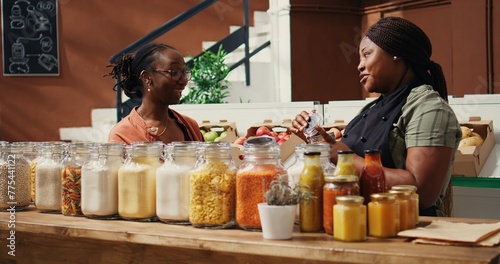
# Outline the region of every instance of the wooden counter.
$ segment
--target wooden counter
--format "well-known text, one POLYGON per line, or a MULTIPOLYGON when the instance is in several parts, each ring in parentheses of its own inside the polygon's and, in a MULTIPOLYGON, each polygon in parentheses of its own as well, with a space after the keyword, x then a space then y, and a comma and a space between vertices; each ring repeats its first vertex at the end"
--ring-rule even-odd
MULTIPOLYGON (((25 211, 17 212, 12 216, 7 212, 0 212, 0 263, 144 263, 288 263, 420 263, 500 263, 500 246, 490 248, 449 246, 423 245, 413 244, 402 238, 389 239, 385 240, 370 238, 366 242, 350 243, 334 241, 332 237, 323 233, 302 233, 295 231, 292 240, 263 240, 261 232, 250 232, 237 229, 223 230, 200 229, 189 226, 170 225, 159 222, 148 223, 119 220, 100 220, 39 213, 33 207, 25 211), (15 231, 15 256, 8 255, 10 231, 15 231), (9 226, 9 219, 15 219, 15 227, 9 226)), ((445 218, 449 220, 467 222, 496 222, 500 220, 489 219, 467 219, 445 218)), ((421 217, 421 225, 429 224, 434 218, 421 217)))

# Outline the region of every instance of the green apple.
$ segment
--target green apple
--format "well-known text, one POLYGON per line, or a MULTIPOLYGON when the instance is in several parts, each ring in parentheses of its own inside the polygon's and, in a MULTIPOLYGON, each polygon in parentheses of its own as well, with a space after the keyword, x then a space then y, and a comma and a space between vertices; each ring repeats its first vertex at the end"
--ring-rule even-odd
POLYGON ((205 135, 206 131, 207 130, 200 129, 201 134, 204 135, 205 135))
POLYGON ((204 137, 205 141, 209 142, 213 142, 218 136, 218 135, 216 131, 207 131, 204 135, 204 137))
POLYGON ((226 132, 228 131, 224 131, 218 136, 222 139, 227 136, 228 133, 226 132))

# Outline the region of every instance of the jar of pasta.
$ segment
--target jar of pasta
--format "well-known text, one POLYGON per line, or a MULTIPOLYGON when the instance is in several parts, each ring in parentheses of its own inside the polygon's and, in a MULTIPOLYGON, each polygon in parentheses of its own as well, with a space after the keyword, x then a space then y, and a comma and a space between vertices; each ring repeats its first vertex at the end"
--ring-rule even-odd
POLYGON ((333 235, 333 207, 336 203, 336 197, 340 196, 351 195, 360 195, 360 190, 358 182, 358 177, 353 175, 348 175, 334 176, 331 174, 325 176, 325 183, 323 187, 323 225, 324 229, 327 234, 333 235))
POLYGON ((288 175, 280 160, 280 150, 274 138, 262 136, 247 139, 244 144, 244 159, 237 172, 236 177, 236 224, 245 230, 261 230, 261 224, 257 204, 264 202, 264 194, 269 188, 272 181, 283 175, 288 179, 288 175))
POLYGON ((198 161, 194 170, 190 173, 189 184, 190 188, 189 219, 191 223, 194 227, 214 228, 229 228, 235 226, 235 195, 236 173, 237 169, 233 162, 231 155, 231 145, 227 142, 204 142, 200 147, 198 151, 198 161))
POLYGON ((57 143, 46 144, 41 146, 42 154, 42 158, 35 168, 35 206, 40 212, 49 213, 61 213, 62 195, 62 180, 61 175, 63 167, 62 162, 63 153, 66 146, 64 143, 57 143))
POLYGON ((0 147, 4 157, 0 159, 0 210, 15 211, 20 211, 31 205, 30 170, 30 166, 28 160, 23 155, 23 145, 19 144, 14 144, 4 144, 0 147))
POLYGON ((334 206, 334 226, 333 235, 336 240, 353 242, 356 241, 362 241, 366 240, 367 227, 366 224, 367 220, 366 207, 363 203, 364 199, 362 196, 338 196, 336 199, 336 203, 334 206))
POLYGON ((187 141, 185 142, 173 142, 165 146, 165 152, 166 156, 165 161, 157 170, 156 175, 156 212, 160 221, 172 224, 189 224, 189 204, 190 194, 189 173, 195 167, 196 161, 196 151, 201 142, 187 141))
POLYGON ((156 142, 138 142, 126 147, 126 159, 123 165, 119 168, 118 175, 118 212, 122 219, 140 221, 152 221, 156 220, 156 172, 161 164, 161 156, 163 145, 156 142))
POLYGON ((399 204, 396 200, 396 195, 389 193, 381 193, 377 194, 371 194, 371 200, 368 204, 368 230, 369 236, 377 237, 382 238, 395 237, 400 229, 399 204))
POLYGON ((118 213, 118 170, 123 163, 123 155, 124 145, 119 143, 104 143, 95 145, 90 148, 90 160, 82 166, 81 191, 82 198, 81 205, 82 212, 86 217, 104 219, 114 219, 119 218, 118 213))
POLYGON ((61 214, 68 216, 82 216, 83 214, 81 208, 81 170, 83 165, 89 160, 90 154, 90 144, 86 143, 71 143, 68 147, 67 155, 64 157, 62 174, 62 197, 61 214))
POLYGON ((391 190, 404 190, 411 191, 412 193, 410 198, 412 202, 412 206, 415 214, 415 223, 418 224, 419 222, 419 196, 417 192, 417 187, 413 185, 394 185, 396 186, 392 186, 391 190))

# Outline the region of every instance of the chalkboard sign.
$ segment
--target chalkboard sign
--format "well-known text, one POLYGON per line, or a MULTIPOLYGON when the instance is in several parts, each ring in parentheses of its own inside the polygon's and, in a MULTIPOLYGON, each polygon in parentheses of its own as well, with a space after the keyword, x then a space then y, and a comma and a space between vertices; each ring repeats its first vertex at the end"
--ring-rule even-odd
POLYGON ((2 0, 2 14, 3 74, 7 76, 26 75, 59 75, 58 38, 57 0, 2 0))

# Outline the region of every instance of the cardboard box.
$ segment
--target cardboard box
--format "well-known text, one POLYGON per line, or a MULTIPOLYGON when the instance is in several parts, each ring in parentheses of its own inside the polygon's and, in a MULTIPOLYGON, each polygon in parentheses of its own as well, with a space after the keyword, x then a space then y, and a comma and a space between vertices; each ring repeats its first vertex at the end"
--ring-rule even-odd
POLYGON ((452 175, 458 176, 477 177, 479 174, 492 150, 495 144, 495 140, 492 120, 481 120, 480 116, 469 117, 469 121, 460 122, 460 126, 466 126, 481 136, 484 142, 479 146, 465 146, 459 147, 455 155, 455 160, 452 172, 452 175))
POLYGON ((264 126, 268 127, 269 129, 278 133, 282 132, 286 132, 290 134, 290 138, 280 145, 281 162, 285 162, 289 157, 295 153, 295 148, 297 144, 301 144, 306 143, 302 139, 294 134, 289 132, 289 129, 292 125, 292 119, 286 119, 280 123, 276 123, 271 120, 266 119, 261 123, 257 123, 248 128, 246 138, 254 137, 256 132, 259 127, 264 126))
MULTIPOLYGON (((343 120, 334 120, 334 122, 325 123, 322 127, 323 128, 328 132, 333 128, 337 128, 341 133, 344 130, 347 125, 347 123, 343 120)), ((336 137, 337 140, 340 140, 340 137, 336 137)))
POLYGON ((227 135, 219 141, 231 142, 229 143, 231 143, 235 141, 238 137, 237 131, 236 124, 235 122, 229 122, 226 120, 221 120, 218 122, 211 122, 207 120, 203 120, 199 125, 200 129, 202 129, 206 131, 210 131, 211 130, 216 132, 220 135, 223 131, 227 131, 227 135))

